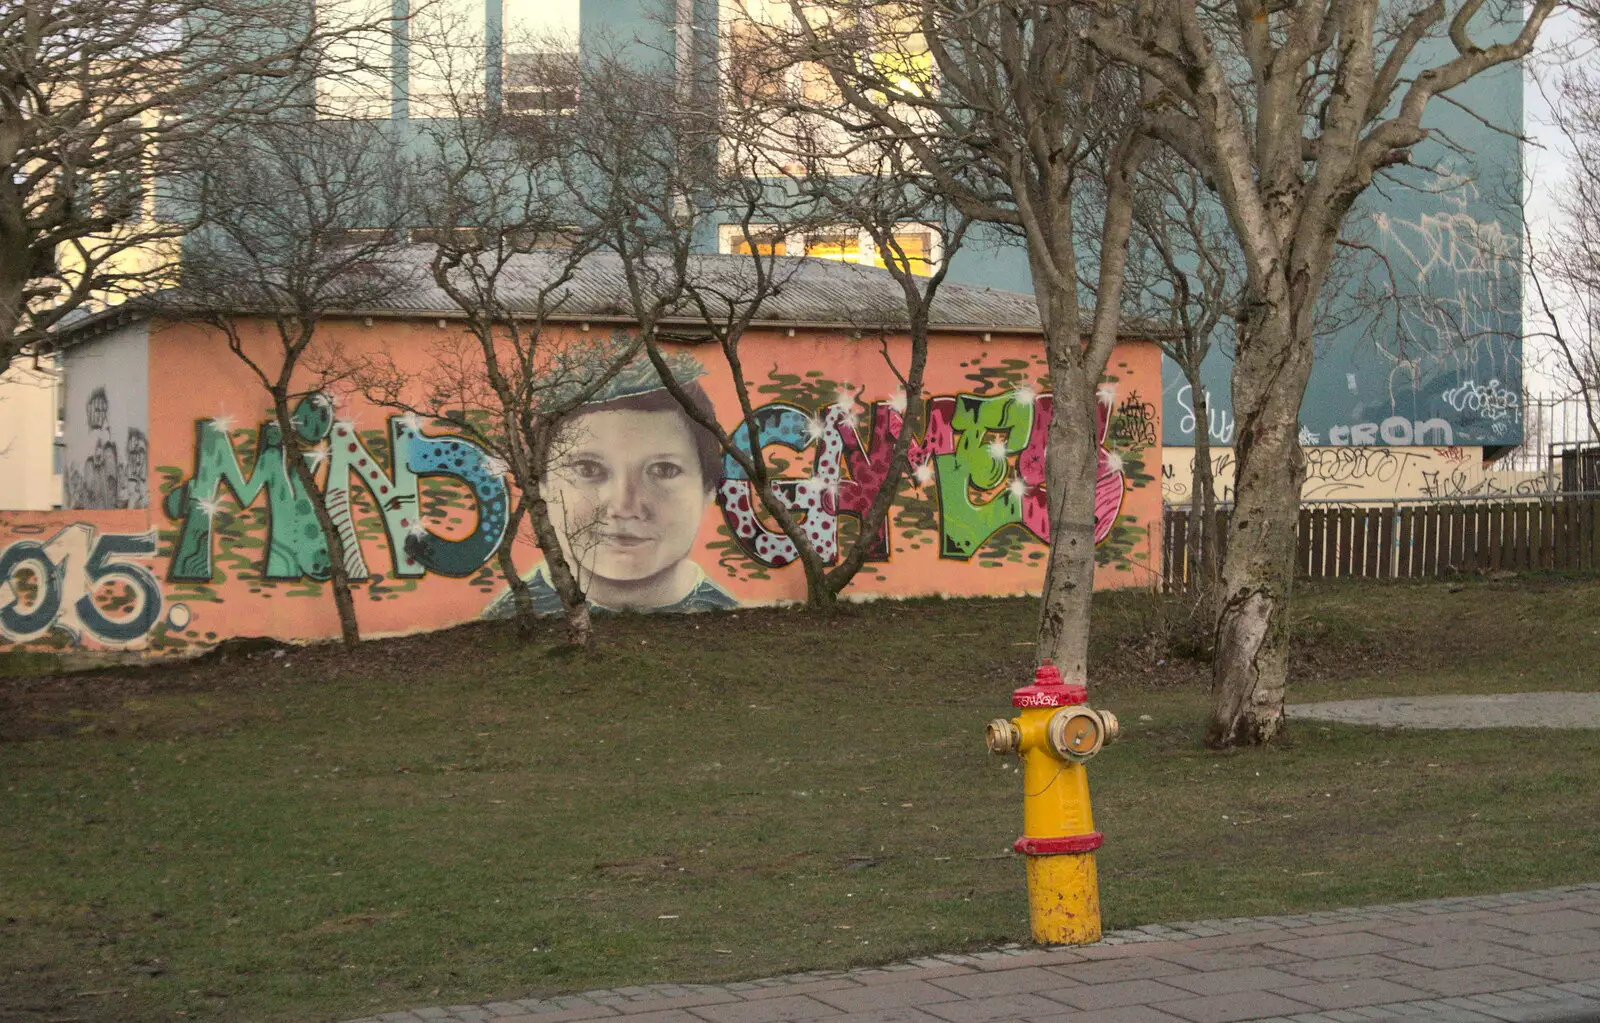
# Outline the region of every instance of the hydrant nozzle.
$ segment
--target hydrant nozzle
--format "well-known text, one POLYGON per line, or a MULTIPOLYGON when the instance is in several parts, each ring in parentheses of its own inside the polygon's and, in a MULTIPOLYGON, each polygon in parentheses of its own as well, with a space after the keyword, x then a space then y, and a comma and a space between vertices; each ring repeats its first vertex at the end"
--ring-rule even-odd
POLYGON ((1015 851, 1026 854, 1031 922, 1034 940, 1050 944, 1077 944, 1098 941, 1102 933, 1094 852, 1104 839, 1094 828, 1084 764, 1120 734, 1115 715, 1086 707, 1087 687, 1064 683, 1054 665, 1047 661, 1038 667, 1033 684, 1015 690, 1012 703, 1022 711, 1017 718, 992 720, 985 731, 988 748, 996 754, 1017 753, 1024 763, 1024 835, 1014 843, 1015 851))
POLYGON ((1018 752, 1021 740, 1020 728, 1016 722, 1001 718, 990 720, 986 730, 986 744, 991 752, 1000 755, 1018 752))

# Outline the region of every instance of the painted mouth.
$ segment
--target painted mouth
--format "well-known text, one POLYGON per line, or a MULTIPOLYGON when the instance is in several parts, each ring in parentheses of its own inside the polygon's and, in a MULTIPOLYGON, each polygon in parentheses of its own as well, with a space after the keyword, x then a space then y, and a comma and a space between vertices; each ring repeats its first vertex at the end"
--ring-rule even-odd
POLYGON ((637 548, 654 542, 654 538, 625 534, 606 534, 602 536, 603 542, 610 546, 625 549, 637 548))

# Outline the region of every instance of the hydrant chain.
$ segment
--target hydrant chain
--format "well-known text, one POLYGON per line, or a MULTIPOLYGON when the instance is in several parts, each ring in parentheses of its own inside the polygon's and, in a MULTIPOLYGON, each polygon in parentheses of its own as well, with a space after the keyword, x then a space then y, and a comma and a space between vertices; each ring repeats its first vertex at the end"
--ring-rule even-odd
POLYGON ((1118 721, 1111 713, 1086 707, 1087 687, 1066 684, 1048 660, 1039 666, 1033 684, 1015 690, 1012 704, 1021 710, 1018 718, 992 720, 985 731, 988 748, 996 754, 1017 754, 1023 763, 1024 833, 1013 848, 1027 856, 1030 914, 1034 940, 1051 944, 1086 943, 1100 940, 1101 924, 1094 853, 1104 838, 1094 827, 1084 764, 1119 735, 1118 721))
POLYGON ((1057 771, 1044 786, 1043 788, 1035 792, 1030 792, 1025 789, 1024 794, 1025 799, 1041 796, 1062 777, 1065 771, 1057 771))

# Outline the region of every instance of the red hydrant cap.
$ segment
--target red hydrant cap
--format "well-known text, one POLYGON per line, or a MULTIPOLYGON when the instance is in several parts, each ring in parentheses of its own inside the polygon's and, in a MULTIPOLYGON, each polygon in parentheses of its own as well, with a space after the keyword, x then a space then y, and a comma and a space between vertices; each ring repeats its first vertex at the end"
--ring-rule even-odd
POLYGON ((1064 683, 1058 670, 1050 660, 1045 660, 1038 666, 1033 684, 1016 689, 1013 694, 1013 705, 1020 708, 1056 707, 1080 704, 1087 702, 1087 688, 1082 685, 1064 683))

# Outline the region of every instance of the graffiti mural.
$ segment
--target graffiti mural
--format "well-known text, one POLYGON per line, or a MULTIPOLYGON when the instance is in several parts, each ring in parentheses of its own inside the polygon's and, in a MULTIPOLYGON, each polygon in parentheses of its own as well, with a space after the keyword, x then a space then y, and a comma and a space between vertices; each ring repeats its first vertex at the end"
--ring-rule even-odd
MULTIPOLYGON (((1524 495, 1542 492, 1549 484, 1541 474, 1498 469, 1484 465, 1479 451, 1458 446, 1432 447, 1339 446, 1306 448, 1307 475, 1302 492, 1303 500, 1384 501, 1407 498, 1450 498, 1474 496, 1524 495)), ((1187 504, 1191 497, 1195 456, 1192 448, 1169 448, 1164 451, 1162 487, 1164 500, 1170 504, 1187 504)), ((1211 452, 1214 484, 1218 501, 1232 501, 1235 460, 1232 448, 1214 448, 1211 452)))
POLYGON ((91 525, 80 523, 63 528, 47 540, 18 539, 0 551, 0 635, 13 642, 28 642, 57 632, 72 645, 80 645, 86 636, 104 646, 126 646, 143 638, 162 615, 163 593, 157 577, 145 563, 158 552, 154 533, 131 535, 100 533, 91 525))
POLYGON ((116 329, 92 346, 68 348, 61 357, 63 396, 61 431, 63 444, 62 497, 65 507, 88 510, 146 508, 149 498, 148 350, 144 326, 136 324, 116 329))
MULTIPOLYGON (((75 347, 67 360, 68 448, 75 497, 108 509, 0 513, 0 647, 183 657, 240 635, 309 640, 337 637, 340 623, 328 587, 337 555, 352 582, 361 633, 374 638, 512 614, 514 605, 498 554, 504 549, 540 612, 559 612, 560 602, 527 522, 512 521, 517 500, 505 465, 491 453, 493 416, 471 407, 435 419, 372 403, 356 390, 332 396, 308 381, 284 433, 266 408, 258 381, 199 324, 173 323, 99 335, 75 347)), ((949 335, 918 396, 906 396, 895 371, 910 355, 904 339, 869 345, 819 329, 796 336, 768 328, 745 339, 753 414, 743 423, 728 368, 685 344, 666 351, 673 374, 703 416, 686 414, 647 362, 627 369, 557 429, 543 490, 561 546, 595 608, 614 611, 707 611, 801 601, 806 585, 795 547, 766 515, 750 480, 701 421, 714 417, 746 448, 758 444, 779 493, 826 562, 836 564, 857 541, 873 503, 885 500, 889 514, 866 542, 867 559, 843 597, 1020 596, 1037 593, 1047 565, 1051 526, 1045 447, 1055 409, 1042 347, 1033 335, 949 335), (885 497, 891 456, 910 419, 922 423, 907 441, 909 469, 885 497)), ((1115 351, 1097 408, 1099 455, 1094 491, 1096 586, 1150 586, 1159 563, 1160 455, 1159 351, 1134 342, 1115 351)), ((329 341, 352 358, 388 358, 416 384, 407 404, 429 409, 434 346, 448 328, 430 319, 401 328, 356 322, 327 326, 329 341)), ((270 353, 276 334, 264 324, 260 344, 270 353)))
POLYGON ((86 402, 84 424, 92 437, 93 449, 79 461, 67 464, 63 476, 64 498, 67 507, 85 509, 139 508, 145 506, 148 492, 148 442, 144 431, 136 427, 128 427, 120 450, 113 430, 110 414, 110 400, 104 388, 95 388, 86 402))
MULTIPOLYGON (((1339 282, 1322 297, 1327 327, 1318 334, 1315 362, 1299 415, 1309 444, 1412 447, 1512 445, 1522 439, 1523 362, 1521 208, 1502 197, 1518 193, 1521 82, 1509 67, 1505 77, 1476 79, 1455 108, 1431 111, 1437 135, 1398 176, 1407 182, 1402 187, 1369 190, 1346 223, 1352 246, 1339 282)), ((1164 442, 1173 447, 1192 445, 1196 428, 1209 429, 1213 445, 1235 443, 1230 388, 1232 338, 1220 334, 1201 371, 1209 393, 1207 422, 1196 423, 1193 397, 1176 363, 1166 366, 1164 442)))
MULTIPOLYGON (((940 558, 969 561, 987 541, 1010 525, 1045 544, 1051 534, 1045 486, 1045 452, 1054 399, 1024 383, 1001 393, 927 397, 924 434, 907 445, 913 487, 931 487, 936 495, 940 558)), ((864 441, 854 393, 846 393, 817 413, 790 402, 772 402, 754 410, 755 432, 747 424, 734 433, 734 441, 749 452, 753 432, 764 446, 812 456, 809 476, 774 480, 774 493, 801 521, 812 546, 826 563, 838 558, 840 517, 853 518, 859 529, 888 476, 893 448, 904 426, 905 394, 866 404, 864 441)), ((1113 413, 1115 391, 1105 390, 1098 405, 1099 469, 1097 474, 1095 543, 1110 537, 1121 507, 1126 485, 1122 458, 1106 446, 1114 418, 1123 437, 1153 442, 1153 407, 1132 397, 1113 413)), ((717 495, 727 528, 744 554, 764 567, 779 568, 798 560, 797 547, 785 534, 762 523, 754 484, 731 455, 724 460, 724 478, 717 495)), ((887 518, 868 548, 867 561, 887 561, 890 555, 890 523, 887 518)))
MULTIPOLYGON (((558 459, 542 483, 563 553, 593 605, 606 610, 690 612, 736 608, 739 602, 707 575, 695 557, 697 536, 721 474, 721 446, 714 434, 694 422, 662 384, 654 365, 642 357, 613 378, 579 413, 565 420, 552 444, 558 459)), ((692 357, 676 353, 666 358, 680 388, 708 417, 714 410, 700 382, 705 368, 692 357)), ((537 613, 557 613, 563 607, 542 563, 525 576, 537 613)), ((484 611, 485 617, 509 617, 515 605, 508 589, 484 611)))
MULTIPOLYGON (((815 448, 813 471, 808 478, 774 480, 774 495, 801 519, 809 543, 823 561, 832 564, 838 556, 838 516, 842 511, 844 431, 855 434, 852 409, 842 400, 829 407, 819 419, 801 407, 779 401, 754 410, 754 432, 747 423, 734 432, 734 442, 748 453, 752 448, 752 435, 760 437, 763 448, 783 447, 797 454, 815 448)), ((766 528, 758 514, 760 502, 755 485, 735 459, 725 455, 724 476, 717 495, 725 520, 750 558, 768 567, 780 567, 797 561, 799 554, 795 543, 781 531, 766 528)), ((891 411, 894 421, 886 424, 889 444, 899 432, 900 417, 891 411)), ((872 501, 868 495, 864 504, 857 502, 849 513, 858 514, 872 501)), ((873 553, 883 558, 881 548, 873 553)))
POLYGON ((194 474, 166 495, 164 513, 182 523, 170 570, 172 580, 209 581, 213 574, 213 528, 221 488, 225 485, 241 507, 249 508, 265 493, 270 533, 261 577, 272 580, 327 579, 331 573, 330 553, 311 501, 321 498, 339 532, 350 579, 364 581, 371 577, 351 514, 351 478, 359 479, 380 511, 395 576, 414 577, 430 572, 453 577, 470 576, 492 557, 508 526, 510 504, 502 466, 470 439, 424 435, 416 415, 395 416, 388 419, 390 464, 386 470, 349 422, 335 421, 332 398, 318 393, 301 400, 292 419, 309 467, 325 475, 322 494, 309 495, 289 467, 278 422, 268 420, 258 427, 255 460, 248 476, 242 468, 228 420, 215 418, 196 422, 194 474), (418 481, 428 477, 446 477, 466 485, 476 505, 477 525, 468 537, 448 540, 429 530, 420 507, 418 481))

